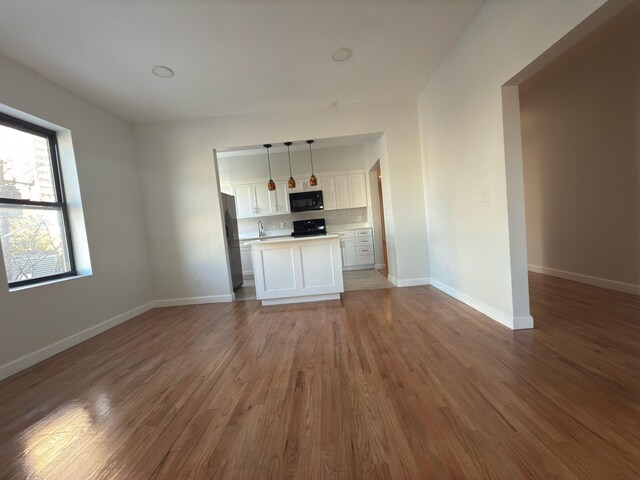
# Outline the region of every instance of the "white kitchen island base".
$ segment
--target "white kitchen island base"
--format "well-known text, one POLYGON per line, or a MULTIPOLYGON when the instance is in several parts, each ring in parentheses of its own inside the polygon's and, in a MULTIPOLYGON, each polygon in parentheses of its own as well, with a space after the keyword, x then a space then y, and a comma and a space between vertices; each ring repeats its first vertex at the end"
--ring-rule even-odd
POLYGON ((335 294, 316 295, 282 298, 272 299, 262 299, 262 305, 265 306, 287 304, 310 302, 314 302, 332 300, 340 300, 341 296, 339 292, 335 294))
POLYGON ((298 238, 277 238, 248 242, 252 247, 252 252, 255 280, 256 296, 265 306, 270 305, 333 300, 339 299, 344 289, 343 283, 340 238, 337 234, 298 238))

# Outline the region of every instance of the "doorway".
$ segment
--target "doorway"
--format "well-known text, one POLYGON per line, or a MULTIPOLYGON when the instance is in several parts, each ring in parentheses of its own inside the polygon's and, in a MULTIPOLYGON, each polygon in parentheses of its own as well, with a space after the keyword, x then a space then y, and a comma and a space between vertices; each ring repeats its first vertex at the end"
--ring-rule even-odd
POLYGON ((375 239, 379 245, 376 249, 376 270, 387 278, 388 274, 388 261, 386 233, 382 184, 382 176, 380 164, 380 159, 378 159, 369 171, 369 176, 371 195, 372 222, 374 226, 374 231, 378 232, 375 239))

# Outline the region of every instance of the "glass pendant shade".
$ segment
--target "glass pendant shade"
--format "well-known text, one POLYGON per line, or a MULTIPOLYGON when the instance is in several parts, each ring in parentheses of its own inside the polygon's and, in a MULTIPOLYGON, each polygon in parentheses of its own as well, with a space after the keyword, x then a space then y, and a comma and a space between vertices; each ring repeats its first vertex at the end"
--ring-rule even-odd
POLYGON ((314 143, 314 140, 307 140, 306 143, 308 143, 309 147, 310 158, 311 166, 311 176, 309 181, 309 185, 312 186, 317 186, 317 179, 315 175, 314 176, 313 162, 312 157, 311 144, 314 143))
POLYGON ((271 191, 275 191, 276 189, 276 185, 272 178, 270 163, 270 160, 269 149, 273 145, 269 144, 265 144, 263 145, 267 150, 268 165, 269 173, 269 180, 267 186, 268 190, 271 191))
POLYGON ((286 142, 283 144, 287 146, 290 175, 288 182, 288 189, 292 189, 296 187, 296 182, 292 175, 291 163, 290 152, 290 147, 292 144, 292 142, 286 142))

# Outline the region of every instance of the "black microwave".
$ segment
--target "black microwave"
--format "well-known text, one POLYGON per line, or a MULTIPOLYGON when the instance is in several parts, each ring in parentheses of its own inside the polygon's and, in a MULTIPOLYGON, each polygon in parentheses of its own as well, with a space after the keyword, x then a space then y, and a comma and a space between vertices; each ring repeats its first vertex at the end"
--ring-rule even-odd
POLYGON ((316 210, 323 210, 324 208, 322 191, 312 191, 289 194, 291 212, 298 212, 316 210))

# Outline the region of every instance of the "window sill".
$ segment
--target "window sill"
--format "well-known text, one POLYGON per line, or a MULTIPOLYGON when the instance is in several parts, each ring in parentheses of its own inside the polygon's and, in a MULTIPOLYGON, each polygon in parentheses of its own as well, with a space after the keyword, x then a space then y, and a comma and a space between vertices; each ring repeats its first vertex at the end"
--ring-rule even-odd
POLYGON ((27 285, 16 287, 9 288, 9 292, 16 292, 40 287, 65 282, 76 280, 92 276, 92 273, 86 273, 84 274, 79 274, 75 275, 52 280, 45 281, 27 285))

